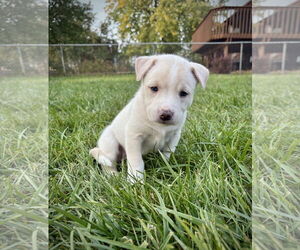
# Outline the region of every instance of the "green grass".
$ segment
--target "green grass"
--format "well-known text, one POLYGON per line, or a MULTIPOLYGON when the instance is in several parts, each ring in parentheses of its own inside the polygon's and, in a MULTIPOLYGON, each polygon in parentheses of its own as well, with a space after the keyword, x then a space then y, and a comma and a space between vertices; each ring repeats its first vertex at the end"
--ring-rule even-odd
POLYGON ((299 74, 288 74, 284 75, 253 75, 253 129, 253 209, 252 213, 253 227, 253 247, 256 249, 299 249, 300 243, 300 164, 300 131, 299 127, 300 115, 300 79, 299 74))
POLYGON ((0 191, 0 249, 47 249, 48 243, 48 160, 48 129, 47 125, 48 121, 48 78, 42 78, 22 77, 18 78, 14 77, 12 78, 2 78, 0 82, 0 191))
POLYGON ((150 154, 145 157, 146 175, 145 184, 129 185, 126 180, 126 163, 121 166, 122 174, 117 177, 109 178, 104 177, 99 168, 88 154, 90 148, 94 146, 102 129, 109 123, 134 94, 138 87, 133 76, 79 77, 51 78, 50 83, 50 119, 49 126, 50 150, 49 154, 50 194, 50 249, 209 249, 249 249, 251 245, 251 81, 251 75, 211 75, 205 92, 198 87, 177 151, 167 163, 157 154, 150 154))

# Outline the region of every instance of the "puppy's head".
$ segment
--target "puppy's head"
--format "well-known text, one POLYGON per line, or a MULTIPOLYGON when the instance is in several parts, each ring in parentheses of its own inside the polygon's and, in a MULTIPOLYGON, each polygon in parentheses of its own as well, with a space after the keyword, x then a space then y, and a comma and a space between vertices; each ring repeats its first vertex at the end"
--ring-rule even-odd
POLYGON ((197 82, 200 82, 203 88, 205 87, 209 74, 209 70, 202 65, 188 61, 181 57, 173 55, 159 55, 155 56, 150 56, 138 57, 135 63, 136 77, 137 81, 142 80, 141 90, 143 94, 144 101, 146 108, 146 112, 149 120, 155 122, 168 125, 175 125, 181 122, 186 111, 193 101, 193 95, 197 82))

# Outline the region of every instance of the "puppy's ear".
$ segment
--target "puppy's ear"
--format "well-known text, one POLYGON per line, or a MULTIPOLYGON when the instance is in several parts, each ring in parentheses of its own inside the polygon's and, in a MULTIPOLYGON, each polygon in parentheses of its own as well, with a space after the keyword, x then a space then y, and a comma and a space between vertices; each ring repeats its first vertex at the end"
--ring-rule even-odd
POLYGON ((205 88, 207 80, 208 80, 209 74, 209 70, 207 68, 200 64, 191 62, 190 63, 192 67, 192 72, 198 83, 199 81, 204 89, 205 88))
POLYGON ((136 80, 138 81, 142 80, 146 75, 149 70, 155 65, 156 60, 154 57, 148 56, 141 56, 143 57, 138 57, 135 62, 135 64, 136 80))

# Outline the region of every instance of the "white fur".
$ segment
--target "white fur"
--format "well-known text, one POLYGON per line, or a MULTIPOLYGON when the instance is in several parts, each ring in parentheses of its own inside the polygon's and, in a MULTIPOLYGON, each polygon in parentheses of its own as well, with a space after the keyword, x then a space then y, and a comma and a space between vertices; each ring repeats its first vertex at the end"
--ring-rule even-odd
POLYGON ((104 170, 109 173, 117 173, 116 164, 120 154, 120 146, 125 150, 128 166, 128 179, 132 182, 143 179, 144 165, 142 155, 152 151, 161 151, 168 159, 171 152, 174 152, 179 141, 182 128, 186 119, 187 109, 192 104, 194 91, 197 82, 201 82, 202 87, 205 87, 209 72, 205 67, 199 64, 190 62, 181 57, 173 55, 158 55, 137 58, 135 66, 137 80, 141 80, 141 86, 134 97, 115 118, 110 125, 104 129, 97 143, 97 147, 91 150, 90 153, 101 165, 104 170), (173 113, 172 119, 168 121, 162 121, 160 117, 167 112, 173 113), (184 91, 190 94, 184 97, 179 96, 180 91, 184 91), (154 86, 158 88, 157 93, 150 89, 154 86))

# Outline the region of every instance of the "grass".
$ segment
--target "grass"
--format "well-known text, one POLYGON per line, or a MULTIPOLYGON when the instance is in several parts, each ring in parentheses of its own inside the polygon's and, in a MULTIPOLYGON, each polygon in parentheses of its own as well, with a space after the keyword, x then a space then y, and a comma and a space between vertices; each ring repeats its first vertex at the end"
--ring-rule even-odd
MULTIPOLYGON (((157 153, 146 156, 146 185, 129 185, 125 180, 125 163, 123 174, 118 178, 106 179, 88 155, 88 150, 93 146, 102 128, 108 124, 134 93, 138 86, 133 76, 52 78, 50 92, 50 184, 50 249, 172 249, 184 248, 205 249, 246 249, 251 247, 251 225, 254 249, 296 249, 299 245, 299 220, 300 214, 299 185, 300 181, 299 158, 300 78, 296 75, 252 75, 252 112, 253 116, 252 125, 253 134, 252 199, 251 198, 251 75, 232 75, 220 76, 212 75, 205 91, 198 89, 179 147, 169 163, 162 160, 157 153)), ((0 189, 0 249, 48 249, 48 227, 47 214, 48 210, 47 147, 48 140, 47 113, 47 79, 43 78, 2 78, 0 88, 0 189)))
POLYGON ((27 78, 23 77, 17 78, 2 78, 0 82, 0 188, 1 192, 0 197, 0 249, 46 249, 48 246, 48 174, 48 129, 47 125, 48 119, 48 108, 47 104, 48 82, 48 78, 27 78))
POLYGON ((253 245, 255 249, 299 249, 300 241, 300 184, 300 134, 299 130, 300 110, 300 79, 299 74, 287 74, 285 75, 271 75, 267 76, 257 75, 253 75, 253 169, 253 211, 252 215, 253 223, 253 245))
POLYGON ((157 154, 150 154, 145 157, 146 181, 144 185, 140 184, 131 185, 126 182, 126 163, 121 164, 121 176, 110 178, 103 176, 99 168, 88 154, 89 149, 94 146, 101 130, 109 123, 133 95, 139 86, 132 75, 128 76, 80 77, 50 78, 50 120, 49 127, 50 149, 49 153, 50 197, 50 249, 213 249, 249 249, 251 245, 251 81, 251 75, 212 75, 209 80, 208 87, 205 91, 198 89, 176 152, 167 163, 157 154))

